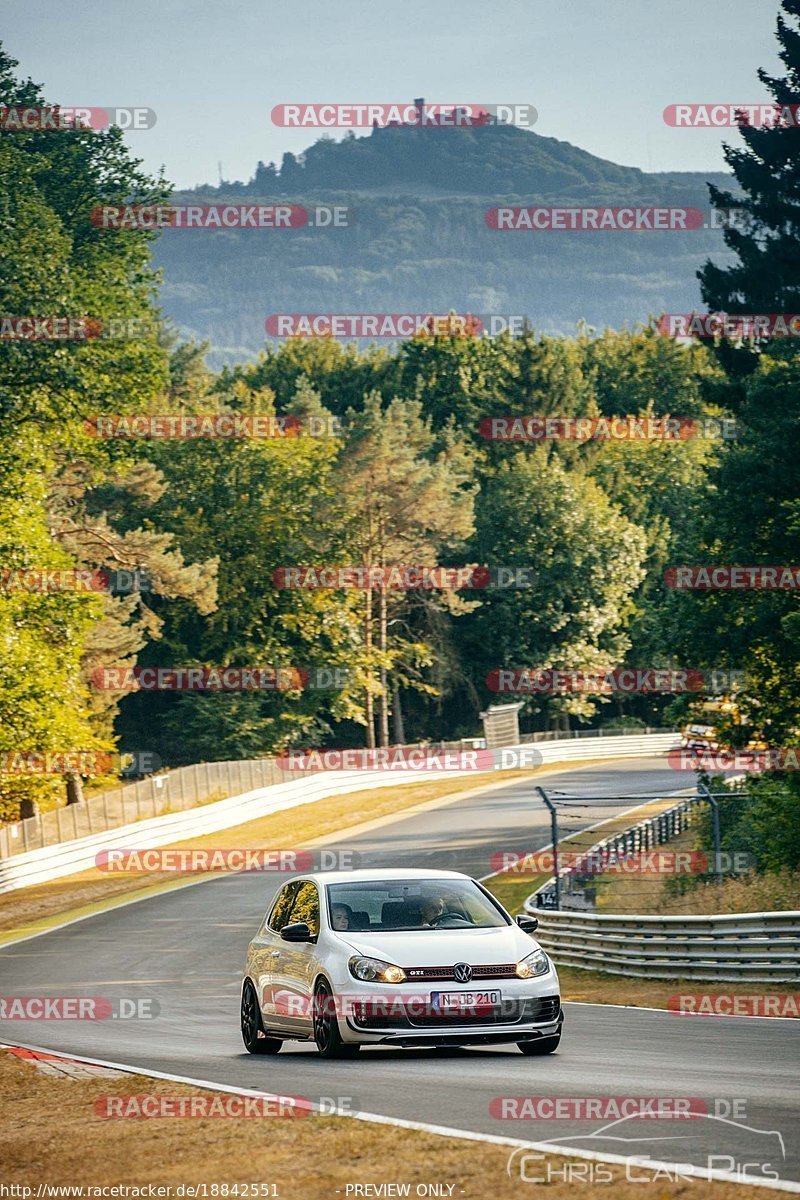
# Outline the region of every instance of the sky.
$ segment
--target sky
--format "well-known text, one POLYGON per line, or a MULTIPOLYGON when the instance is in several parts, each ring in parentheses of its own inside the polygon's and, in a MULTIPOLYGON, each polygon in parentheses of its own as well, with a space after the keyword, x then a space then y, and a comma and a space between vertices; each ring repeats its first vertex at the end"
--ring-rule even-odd
POLYGON ((87 106, 147 106, 158 114, 155 127, 125 135, 128 145, 153 174, 161 168, 177 188, 217 181, 220 162, 224 179, 250 179, 259 160, 280 162, 284 151, 300 152, 320 135, 316 131, 280 129, 270 122, 273 105, 296 102, 406 102, 417 96, 444 103, 527 103, 539 110, 536 132, 570 142, 601 157, 649 171, 725 169, 722 141, 737 141, 736 131, 667 128, 662 111, 670 103, 752 103, 769 98, 756 77, 756 67, 778 70, 774 29, 779 0, 725 0, 715 4, 686 0, 337 0, 73 0, 66 6, 59 0, 2 0, 2 41, 24 74, 43 84, 48 101, 87 106))

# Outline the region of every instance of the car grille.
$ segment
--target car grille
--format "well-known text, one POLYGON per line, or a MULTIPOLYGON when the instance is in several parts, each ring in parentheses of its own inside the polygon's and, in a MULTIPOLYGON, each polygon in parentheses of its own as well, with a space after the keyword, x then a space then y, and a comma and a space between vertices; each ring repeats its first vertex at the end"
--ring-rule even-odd
MULTIPOLYGON (((416 981, 432 981, 455 980, 454 965, 448 966, 418 967, 403 968, 408 979, 416 981)), ((516 978, 516 963, 509 964, 481 965, 472 966, 472 980, 511 978, 516 978)))
POLYGON ((458 1027, 540 1023, 549 1023, 557 1020, 560 1010, 560 996, 553 996, 526 998, 519 1000, 508 998, 499 1005, 466 1013, 448 1014, 433 1010, 428 1006, 411 1006, 405 1011, 402 1004, 392 1003, 390 1011, 384 1012, 372 1001, 354 1003, 351 1020, 357 1028, 366 1030, 403 1029, 443 1029, 458 1027))

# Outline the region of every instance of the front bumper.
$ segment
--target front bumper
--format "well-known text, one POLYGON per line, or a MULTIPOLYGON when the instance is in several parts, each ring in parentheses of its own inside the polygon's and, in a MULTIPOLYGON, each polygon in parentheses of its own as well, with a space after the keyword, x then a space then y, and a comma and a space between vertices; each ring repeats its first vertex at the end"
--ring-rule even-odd
POLYGON ((366 1035, 359 1030, 358 1036, 350 1037, 348 1041, 368 1045, 389 1044, 406 1047, 424 1047, 480 1045, 495 1045, 530 1041, 558 1035, 563 1023, 563 1015, 552 1025, 533 1028, 517 1028, 512 1032, 508 1027, 503 1031, 482 1031, 472 1028, 460 1033, 429 1031, 425 1033, 415 1033, 396 1031, 389 1032, 382 1035, 366 1035))
MULTIPOLYGON (((536 981, 539 986, 536 993, 531 994, 530 985, 517 980, 513 987, 501 987, 501 1004, 490 1009, 478 1009, 467 1014, 445 1015, 432 1009, 429 1002, 430 992, 420 992, 415 988, 412 993, 401 997, 395 992, 392 1002, 382 1003, 380 993, 347 997, 344 1013, 340 1017, 340 1031, 344 1041, 365 1044, 392 1043, 402 1045, 455 1045, 525 1041, 558 1034, 563 1022, 558 983, 553 973, 536 981)), ((460 990, 446 987, 441 990, 460 990)))

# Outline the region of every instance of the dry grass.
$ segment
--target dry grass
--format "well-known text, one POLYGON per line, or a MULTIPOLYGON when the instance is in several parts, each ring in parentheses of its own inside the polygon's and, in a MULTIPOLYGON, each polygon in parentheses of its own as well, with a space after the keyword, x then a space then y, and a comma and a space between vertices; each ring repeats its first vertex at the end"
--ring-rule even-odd
POLYGON ((695 912, 702 913, 711 912, 726 913, 800 910, 800 873, 785 870, 780 872, 761 875, 750 874, 736 879, 725 880, 720 888, 712 884, 684 897, 670 897, 667 902, 668 906, 660 910, 672 913, 695 912), (679 907, 688 902, 690 908, 679 907))
MULTIPOLYGON (((279 1200, 330 1200, 354 1184, 409 1183, 413 1197, 417 1183, 453 1185, 452 1197, 480 1200, 531 1197, 531 1185, 505 1173, 511 1148, 456 1139, 342 1118, 309 1116, 303 1119, 204 1118, 107 1119, 94 1114, 94 1101, 105 1095, 203 1095, 202 1090, 142 1077, 78 1080, 49 1078, 7 1053, 0 1053, 0 1102, 8 1115, 0 1131, 0 1159, 3 1163, 3 1183, 36 1187, 39 1183, 83 1186, 208 1184, 217 1184, 252 1183, 275 1184, 279 1200)), ((587 1200, 642 1200, 641 1183, 626 1183, 623 1165, 613 1166, 614 1185, 582 1183, 579 1192, 587 1200)), ((711 1200, 763 1200, 763 1190, 730 1184, 699 1182, 694 1184, 711 1200)), ((548 1200, 567 1200, 575 1195, 576 1183, 563 1181, 564 1158, 548 1155, 546 1162, 563 1173, 547 1186, 548 1200)), ((652 1200, 675 1200, 693 1193, 686 1181, 665 1181, 662 1175, 652 1200)), ((590 1172, 591 1164, 572 1160, 575 1169, 590 1172)), ((539 1174, 546 1169, 544 1162, 534 1164, 539 1174)))
MULTIPOLYGON (((773 911, 790 911, 800 909, 800 873, 787 871, 760 875, 752 873, 735 878, 725 878, 720 885, 714 879, 681 889, 682 876, 624 875, 614 872, 597 875, 597 910, 602 913, 626 913, 666 915, 697 915, 773 911)), ((668 853, 697 850, 698 831, 689 829, 662 847, 668 853)))
MULTIPOLYGON (((604 913, 631 913, 672 915, 796 909, 800 907, 800 876, 786 872, 781 875, 726 880, 721 886, 711 883, 679 895, 674 893, 664 876, 622 875, 612 872, 596 876, 598 911, 604 913)), ((695 980, 666 980, 644 979, 558 966, 562 995, 565 1000, 602 1004, 623 1004, 638 1007, 667 1008, 669 997, 681 992, 722 992, 738 995, 759 995, 792 990, 791 985, 777 984, 769 988, 763 984, 716 984, 695 980)), ((550 877, 547 873, 521 875, 511 872, 497 875, 484 882, 512 914, 522 911, 525 899, 550 877)), ((614 818, 588 833, 583 832, 566 839, 572 851, 588 849, 613 831, 623 828, 675 802, 668 800, 649 805, 624 818, 614 818)), ((695 849, 696 831, 688 830, 664 847, 671 852, 695 849)))
MULTIPOLYGON (((623 875, 613 872, 599 873, 595 876, 597 912, 605 913, 667 914, 662 906, 667 896, 667 880, 664 876, 641 874, 623 875)), ((695 848, 696 831, 689 829, 659 848, 668 854, 691 851, 695 848)), ((686 913, 701 912, 703 909, 694 909, 689 901, 689 905, 681 910, 686 913)))
MULTIPOLYGON (((570 854, 589 849, 599 841, 613 833, 624 829, 673 805, 675 800, 667 798, 646 803, 624 816, 618 815, 592 829, 579 832, 561 839, 560 846, 568 843, 570 854)), ((550 878, 553 872, 522 873, 511 870, 490 877, 483 882, 513 915, 522 911, 525 899, 550 878)))

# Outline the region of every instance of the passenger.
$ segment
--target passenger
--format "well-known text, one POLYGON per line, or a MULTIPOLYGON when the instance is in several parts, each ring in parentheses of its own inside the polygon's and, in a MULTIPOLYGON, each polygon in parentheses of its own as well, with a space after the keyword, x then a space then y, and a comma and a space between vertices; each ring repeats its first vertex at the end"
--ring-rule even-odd
POLYGON ((339 931, 347 931, 350 927, 350 920, 351 912, 346 904, 332 904, 331 915, 332 929, 339 931))

